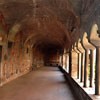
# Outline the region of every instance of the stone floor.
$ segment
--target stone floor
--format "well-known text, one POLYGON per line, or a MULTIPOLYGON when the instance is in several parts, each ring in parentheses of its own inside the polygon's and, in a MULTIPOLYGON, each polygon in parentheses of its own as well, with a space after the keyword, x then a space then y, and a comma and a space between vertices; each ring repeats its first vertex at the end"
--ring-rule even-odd
POLYGON ((9 83, 0 88, 0 100, 75 100, 69 87, 64 78, 62 73, 60 72, 58 68, 48 67, 43 67, 43 68, 33 71, 13 81, 12 81, 9 83))

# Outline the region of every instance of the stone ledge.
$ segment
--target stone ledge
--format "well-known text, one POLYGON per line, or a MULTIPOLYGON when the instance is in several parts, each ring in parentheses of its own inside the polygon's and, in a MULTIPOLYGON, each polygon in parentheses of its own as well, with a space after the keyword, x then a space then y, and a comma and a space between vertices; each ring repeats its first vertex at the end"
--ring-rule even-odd
POLYGON ((63 68, 59 66, 59 68, 64 74, 65 78, 68 82, 71 89, 73 93, 76 98, 76 100, 92 100, 92 98, 79 86, 69 75, 63 68))

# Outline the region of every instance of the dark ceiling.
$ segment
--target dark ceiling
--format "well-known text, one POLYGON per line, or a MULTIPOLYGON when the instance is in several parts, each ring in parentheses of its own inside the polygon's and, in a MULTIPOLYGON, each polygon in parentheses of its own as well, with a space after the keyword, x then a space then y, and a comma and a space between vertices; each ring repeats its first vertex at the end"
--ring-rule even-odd
POLYGON ((79 38, 80 34, 82 34, 82 31, 89 31, 90 26, 91 28, 92 23, 97 22, 98 26, 99 25, 98 20, 100 14, 98 9, 100 8, 99 3, 100 5, 100 0, 56 0, 0 0, 0 10, 3 14, 5 19, 5 23, 7 24, 8 29, 8 33, 6 33, 10 36, 18 33, 22 34, 23 39, 25 44, 29 43, 34 47, 42 51, 48 51, 48 49, 53 49, 58 50, 56 49, 61 49, 61 50, 65 48, 67 49, 70 48, 73 43, 79 38), (89 18, 90 16, 91 13, 92 15, 92 20, 91 22, 89 18), (94 16, 93 13, 95 13, 95 11, 97 16, 94 16), (93 8, 97 8, 94 12, 94 9, 93 8), (91 12, 90 8, 91 10, 92 8, 92 13, 91 12))

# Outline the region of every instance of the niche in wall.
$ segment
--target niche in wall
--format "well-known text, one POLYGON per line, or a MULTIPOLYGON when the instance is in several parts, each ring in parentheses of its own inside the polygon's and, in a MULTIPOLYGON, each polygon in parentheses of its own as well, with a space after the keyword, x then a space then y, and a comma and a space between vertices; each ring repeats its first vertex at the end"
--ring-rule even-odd
POLYGON ((9 41, 8 43, 8 47, 9 49, 13 47, 12 46, 13 43, 9 41))
POLYGON ((1 65, 2 53, 2 46, 0 46, 0 63, 1 65))

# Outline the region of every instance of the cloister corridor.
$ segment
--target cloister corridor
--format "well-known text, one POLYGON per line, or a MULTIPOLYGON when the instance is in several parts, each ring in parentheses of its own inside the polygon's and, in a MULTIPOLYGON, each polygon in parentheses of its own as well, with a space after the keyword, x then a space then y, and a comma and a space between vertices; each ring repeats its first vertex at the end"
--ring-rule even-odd
POLYGON ((69 87, 69 86, 64 78, 62 73, 60 72, 58 68, 52 67, 45 67, 41 68, 37 70, 31 72, 15 80, 0 88, 0 100, 75 100, 73 95, 69 87))
POLYGON ((100 100, 100 0, 0 0, 0 100, 100 100))

